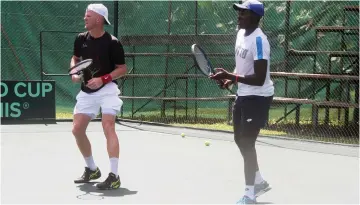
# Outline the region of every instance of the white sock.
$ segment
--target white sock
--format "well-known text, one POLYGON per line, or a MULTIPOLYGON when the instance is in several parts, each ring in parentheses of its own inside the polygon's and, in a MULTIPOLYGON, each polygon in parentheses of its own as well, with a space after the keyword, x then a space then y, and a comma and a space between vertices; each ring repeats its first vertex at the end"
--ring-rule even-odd
POLYGON ((249 197, 250 199, 254 200, 255 199, 254 190, 254 186, 250 186, 246 185, 245 191, 245 195, 249 197))
POLYGON ((94 160, 92 156, 88 157, 85 157, 85 161, 87 166, 88 167, 93 171, 95 171, 97 167, 95 164, 94 160))
POLYGON ((119 158, 110 158, 110 160, 111 172, 115 174, 115 176, 118 176, 118 162, 119 158))
POLYGON ((255 180, 255 184, 260 184, 263 180, 264 182, 264 180, 261 175, 259 171, 256 172, 255 180))

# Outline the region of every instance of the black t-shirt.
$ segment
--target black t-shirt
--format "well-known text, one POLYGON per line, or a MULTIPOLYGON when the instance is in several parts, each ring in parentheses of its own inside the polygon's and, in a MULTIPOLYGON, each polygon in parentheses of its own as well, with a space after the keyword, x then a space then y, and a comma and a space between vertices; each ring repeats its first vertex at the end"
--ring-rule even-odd
MULTIPOLYGON (((82 60, 88 59, 92 59, 93 63, 90 69, 86 69, 84 72, 84 83, 81 84, 81 90, 87 93, 95 92, 101 89, 104 85, 97 89, 93 90, 85 86, 90 79, 94 77, 100 77, 106 74, 110 73, 115 69, 115 65, 125 64, 125 60, 124 51, 123 47, 121 43, 117 38, 106 32, 99 38, 93 38, 89 32, 79 33, 76 38, 74 44, 74 48, 73 55, 74 55, 82 60)), ((114 80, 115 84, 117 82, 114 80)))

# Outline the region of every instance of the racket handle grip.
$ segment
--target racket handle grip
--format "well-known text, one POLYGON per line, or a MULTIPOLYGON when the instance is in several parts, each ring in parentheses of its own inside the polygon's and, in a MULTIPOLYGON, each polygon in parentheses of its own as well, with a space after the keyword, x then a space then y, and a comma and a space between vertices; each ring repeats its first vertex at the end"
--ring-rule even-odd
POLYGON ((222 80, 216 80, 217 85, 222 89, 224 89, 224 86, 223 88, 224 84, 224 81, 222 80))
POLYGON ((221 86, 225 83, 221 80, 216 80, 216 83, 221 86))

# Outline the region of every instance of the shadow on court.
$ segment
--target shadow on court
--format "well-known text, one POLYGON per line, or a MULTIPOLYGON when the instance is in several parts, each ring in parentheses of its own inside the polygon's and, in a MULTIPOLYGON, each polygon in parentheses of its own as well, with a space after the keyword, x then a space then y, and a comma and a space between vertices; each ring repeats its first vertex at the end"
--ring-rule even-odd
POLYGON ((271 202, 259 202, 259 201, 255 204, 265 204, 263 205, 268 204, 274 204, 271 202))
POLYGON ((87 183, 78 185, 77 188, 81 191, 86 193, 77 196, 78 199, 92 200, 96 199, 100 200, 104 198, 105 197, 122 197, 128 195, 132 195, 137 194, 137 191, 132 191, 126 188, 120 187, 119 189, 109 190, 100 190, 96 188, 95 184, 100 182, 93 182, 91 183, 87 183))

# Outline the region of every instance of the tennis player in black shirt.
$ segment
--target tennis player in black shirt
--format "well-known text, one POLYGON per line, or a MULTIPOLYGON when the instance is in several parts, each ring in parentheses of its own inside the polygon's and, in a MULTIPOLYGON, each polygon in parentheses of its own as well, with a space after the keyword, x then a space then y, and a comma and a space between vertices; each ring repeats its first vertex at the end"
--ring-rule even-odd
POLYGON ((86 10, 84 17, 86 32, 78 34, 74 43, 74 50, 70 65, 71 67, 82 60, 89 59, 93 60, 93 65, 80 76, 76 75, 72 76, 72 81, 76 83, 81 83, 81 89, 76 98, 77 101, 74 110, 73 128, 72 132, 75 137, 78 147, 85 160, 86 164, 85 170, 82 176, 78 179, 74 180, 75 183, 86 183, 101 177, 101 173, 99 168, 94 161, 90 142, 86 134, 86 130, 89 123, 92 119, 98 115, 100 110, 102 114, 102 123, 103 129, 107 142, 107 149, 110 162, 110 173, 105 181, 96 185, 100 189, 115 189, 119 188, 121 184, 118 172, 119 150, 119 143, 117 135, 115 131, 115 119, 122 106, 123 102, 118 96, 120 93, 118 86, 115 80, 125 75, 127 70, 125 62, 124 52, 122 44, 113 36, 104 30, 104 25, 109 24, 107 8, 102 4, 89 4, 86 10))

